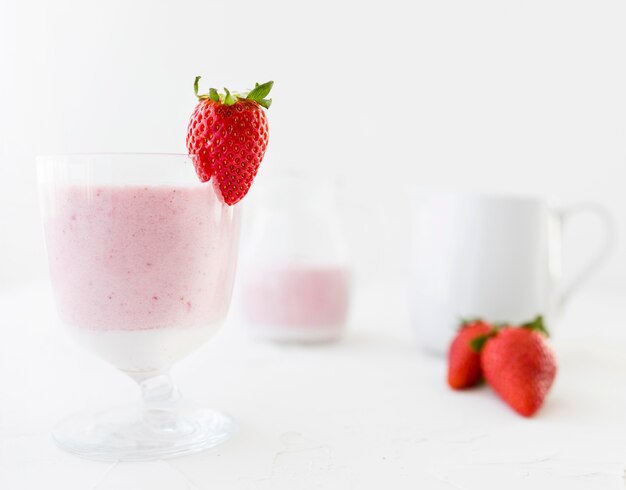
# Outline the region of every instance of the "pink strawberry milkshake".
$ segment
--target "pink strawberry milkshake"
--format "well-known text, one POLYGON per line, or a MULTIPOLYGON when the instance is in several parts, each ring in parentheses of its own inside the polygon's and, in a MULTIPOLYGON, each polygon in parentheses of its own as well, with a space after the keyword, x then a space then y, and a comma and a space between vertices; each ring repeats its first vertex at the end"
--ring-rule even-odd
POLYGON ((214 333, 227 312, 234 275, 238 222, 235 209, 224 205, 215 194, 210 184, 190 186, 141 186, 59 187, 55 189, 54 206, 45 224, 50 270, 59 314, 62 320, 71 326, 81 342, 86 343, 101 356, 121 369, 129 371, 149 371, 165 367, 188 354, 214 333))
POLYGON ((264 334, 277 340, 316 341, 332 340, 338 337, 346 322, 349 307, 350 285, 349 271, 344 267, 326 266, 287 266, 249 270, 242 282, 242 303, 243 313, 248 323, 256 327, 260 334, 264 334))

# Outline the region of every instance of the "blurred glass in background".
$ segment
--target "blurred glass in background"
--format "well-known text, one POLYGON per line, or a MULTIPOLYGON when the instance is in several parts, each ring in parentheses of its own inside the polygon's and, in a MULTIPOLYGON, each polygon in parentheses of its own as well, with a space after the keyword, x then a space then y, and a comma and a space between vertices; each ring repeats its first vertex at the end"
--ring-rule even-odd
POLYGON ((248 239, 242 252, 238 287, 240 314, 249 331, 258 337, 287 342, 323 342, 337 339, 346 325, 351 298, 352 273, 349 266, 345 240, 337 208, 338 182, 331 178, 320 179, 300 172, 280 173, 257 183, 256 201, 246 209, 250 226, 248 239))

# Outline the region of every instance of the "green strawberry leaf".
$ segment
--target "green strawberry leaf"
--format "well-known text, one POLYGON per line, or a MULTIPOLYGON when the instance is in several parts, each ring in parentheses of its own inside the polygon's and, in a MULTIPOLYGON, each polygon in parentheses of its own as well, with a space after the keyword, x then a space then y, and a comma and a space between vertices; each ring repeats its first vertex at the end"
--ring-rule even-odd
POLYGON ((261 84, 256 83, 254 89, 248 93, 246 99, 252 100, 256 102, 263 107, 267 109, 271 106, 272 99, 265 99, 270 92, 273 86, 274 81, 271 81, 261 84))
POLYGON ((224 88, 226 95, 224 99, 223 103, 228 106, 234 105, 236 103, 237 99, 236 97, 232 95, 228 89, 224 87, 224 88))
POLYGON ((212 101, 217 102, 221 101, 220 100, 220 97, 216 89, 214 88, 210 88, 209 91, 209 97, 212 101))
POLYGON ((523 328, 539 332, 546 337, 549 337, 549 332, 545 324, 542 316, 538 315, 531 321, 520 326, 523 328))
POLYGON ((198 93, 199 89, 199 81, 201 78, 201 76, 196 76, 194 82, 194 93, 198 99, 199 100, 205 100, 210 98, 210 99, 215 101, 219 101, 219 97, 216 92, 215 89, 210 89, 210 90, 209 94, 200 94, 198 93), (217 98, 214 98, 214 94, 215 96, 217 98))
POLYGON ((254 89, 248 93, 247 99, 253 100, 258 102, 265 98, 270 92, 273 86, 274 81, 270 81, 260 85, 257 83, 254 89))
POLYGON ((482 335, 475 338, 471 340, 469 344, 471 349, 476 353, 480 353, 482 349, 488 340, 491 336, 492 335, 487 334, 486 335, 482 335))
POLYGON ((269 109, 272 103, 272 99, 262 99, 261 101, 257 101, 257 103, 266 109, 269 109))
POLYGON ((471 349, 476 353, 480 353, 487 341, 491 338, 497 335, 498 330, 494 328, 493 330, 486 334, 478 336, 472 339, 469 343, 471 349))

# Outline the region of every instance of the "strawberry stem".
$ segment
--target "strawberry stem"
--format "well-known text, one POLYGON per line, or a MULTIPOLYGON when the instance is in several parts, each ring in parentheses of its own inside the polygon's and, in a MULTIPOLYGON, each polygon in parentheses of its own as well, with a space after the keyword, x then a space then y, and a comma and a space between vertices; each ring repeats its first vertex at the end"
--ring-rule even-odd
POLYGON ((481 322, 483 321, 483 318, 479 317, 471 317, 467 318, 461 317, 460 320, 459 330, 460 330, 471 324, 481 322))
MULTIPOLYGON (((469 343, 470 347, 474 352, 479 353, 490 338, 497 335, 499 331, 505 328, 511 328, 509 324, 503 323, 501 324, 496 324, 491 331, 486 334, 475 337, 469 343)), ((549 338, 549 333, 546 327, 542 316, 539 315, 531 321, 521 325, 518 327, 521 328, 536 331, 549 338)), ((465 325, 465 321, 461 327, 462 329, 465 325)))
POLYGON ((245 99, 253 101, 257 103, 261 106, 268 110, 273 100, 266 98, 273 86, 273 80, 262 84, 255 83, 255 88, 249 92, 239 93, 235 92, 231 93, 228 88, 224 88, 225 94, 221 94, 214 88, 210 88, 208 94, 199 94, 199 84, 200 76, 196 76, 194 80, 194 93, 198 100, 204 100, 209 99, 215 102, 220 102, 227 106, 231 106, 241 99, 245 99))

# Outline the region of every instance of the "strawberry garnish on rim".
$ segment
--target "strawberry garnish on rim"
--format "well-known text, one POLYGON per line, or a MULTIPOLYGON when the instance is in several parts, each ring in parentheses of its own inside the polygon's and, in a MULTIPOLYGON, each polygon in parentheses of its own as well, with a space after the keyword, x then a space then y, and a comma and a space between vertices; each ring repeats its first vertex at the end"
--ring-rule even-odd
POLYGON ((266 151, 269 136, 267 116, 265 110, 270 107, 272 100, 267 98, 273 86, 272 81, 256 85, 254 89, 247 93, 232 92, 225 88, 222 94, 212 87, 207 94, 198 94, 198 84, 201 77, 197 76, 194 82, 194 92, 198 99, 198 103, 190 119, 187 135, 187 149, 192 158, 196 172, 203 183, 214 177, 214 186, 218 189, 225 203, 231 205, 240 201, 248 192, 266 151))

